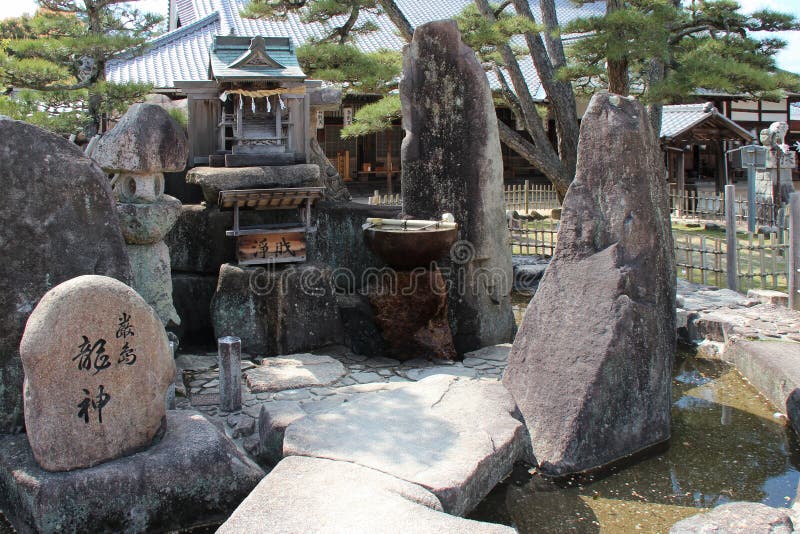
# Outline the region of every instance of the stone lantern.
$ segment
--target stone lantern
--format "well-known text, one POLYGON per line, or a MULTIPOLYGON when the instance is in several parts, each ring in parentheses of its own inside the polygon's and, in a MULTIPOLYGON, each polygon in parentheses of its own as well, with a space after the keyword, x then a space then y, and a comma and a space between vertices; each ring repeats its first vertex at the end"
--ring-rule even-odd
POLYGON ((164 193, 164 172, 179 172, 185 168, 188 156, 187 137, 183 128, 161 107, 153 104, 134 104, 117 125, 99 140, 92 157, 106 172, 115 174, 113 185, 122 232, 126 243, 133 273, 133 287, 155 310, 165 327, 168 323, 181 324, 172 301, 172 286, 169 250, 163 239, 176 221, 181 211, 181 201, 164 193))

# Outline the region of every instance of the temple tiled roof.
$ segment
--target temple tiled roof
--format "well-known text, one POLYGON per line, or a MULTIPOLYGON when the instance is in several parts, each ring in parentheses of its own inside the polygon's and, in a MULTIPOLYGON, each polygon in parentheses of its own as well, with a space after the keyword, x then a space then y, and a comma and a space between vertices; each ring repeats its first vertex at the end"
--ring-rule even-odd
MULTIPOLYGON (((281 19, 246 19, 239 14, 249 0, 176 0, 176 7, 182 27, 152 41, 146 51, 139 57, 120 58, 109 62, 107 66, 107 79, 117 82, 148 82, 161 89, 173 88, 175 80, 208 80, 209 49, 213 35, 229 35, 247 37, 289 36, 297 47, 310 39, 324 37, 344 21, 335 18, 326 23, 303 23, 297 14, 291 13, 281 19)), ((472 0, 438 0, 434 2, 422 2, 418 0, 397 0, 398 6, 412 25, 417 26, 426 22, 454 17, 470 4, 472 0)), ((387 16, 367 13, 365 17, 373 21, 379 30, 355 37, 355 42, 360 49, 369 52, 384 49, 401 50, 405 43, 387 16)), ((601 15, 604 11, 605 1, 599 1, 577 6, 570 0, 556 0, 560 23, 564 23, 580 16, 601 15)), ((529 58, 522 58, 521 67, 531 91, 539 101, 545 97, 536 71, 529 58)), ((539 0, 529 0, 534 14, 540 14, 539 0)), ((490 83, 496 87, 498 82, 489 74, 490 83)))

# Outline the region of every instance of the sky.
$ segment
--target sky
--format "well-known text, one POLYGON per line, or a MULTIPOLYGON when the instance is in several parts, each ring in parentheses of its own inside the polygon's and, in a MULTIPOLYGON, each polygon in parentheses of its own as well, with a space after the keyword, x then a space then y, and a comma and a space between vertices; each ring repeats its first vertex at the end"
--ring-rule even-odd
MULTIPOLYGON (((800 31, 795 32, 782 32, 779 36, 788 42, 787 47, 779 53, 776 59, 779 67, 800 74, 800 31)), ((769 8, 779 11, 788 12, 793 14, 800 18, 800 0, 738 0, 744 11, 748 13, 758 9, 769 8)), ((36 7, 34 0, 0 0, 0 19, 17 16, 35 11, 36 7)), ((168 0, 139 0, 136 5, 143 11, 150 11, 166 15, 168 0)))

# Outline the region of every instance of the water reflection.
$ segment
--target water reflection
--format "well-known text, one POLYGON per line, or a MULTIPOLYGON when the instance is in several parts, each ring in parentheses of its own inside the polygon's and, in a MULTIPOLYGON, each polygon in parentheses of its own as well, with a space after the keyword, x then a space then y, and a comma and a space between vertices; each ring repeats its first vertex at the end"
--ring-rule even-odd
POLYGON ((673 433, 668 450, 631 465, 589 480, 552 482, 530 475, 524 467, 519 467, 512 477, 494 490, 474 512, 472 518, 513 525, 522 533, 623 531, 666 532, 673 523, 702 509, 735 500, 757 501, 774 506, 789 506, 795 494, 800 474, 800 449, 793 434, 780 419, 774 418, 774 408, 749 385, 733 368, 722 362, 681 355, 676 365, 673 383, 673 433))

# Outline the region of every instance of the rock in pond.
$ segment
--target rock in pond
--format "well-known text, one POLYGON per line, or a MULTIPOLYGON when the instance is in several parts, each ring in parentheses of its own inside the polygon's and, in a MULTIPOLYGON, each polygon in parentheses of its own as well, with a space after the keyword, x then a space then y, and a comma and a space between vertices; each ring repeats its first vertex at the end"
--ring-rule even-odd
POLYGON ((581 124, 577 172, 564 202, 556 251, 527 310, 509 356, 503 382, 514 397, 522 413, 530 435, 533 456, 529 460, 538 464, 543 473, 557 476, 599 468, 670 438, 671 371, 675 350, 675 271, 666 184, 659 150, 643 106, 635 100, 607 94, 595 94, 581 124))
POLYGON ((775 508, 760 503, 742 502, 735 502, 721 505, 708 512, 694 515, 675 524, 670 530, 670 534, 753 533, 788 534, 796 532, 788 510, 775 508))
POLYGON ((419 486, 378 471, 350 463, 317 458, 291 457, 283 460, 254 490, 219 529, 217 534, 248 533, 354 533, 405 532, 510 534, 515 530, 505 526, 468 520, 445 514, 437 496, 419 486))
POLYGON ((515 416, 516 408, 511 397, 501 384, 493 380, 471 380, 459 377, 437 375, 392 390, 364 394, 355 400, 337 406, 325 413, 310 415, 290 424, 286 429, 284 439, 284 454, 341 460, 372 468, 426 488, 438 497, 445 511, 455 515, 464 515, 486 496, 490 490, 510 473, 514 463, 523 453, 525 438, 524 426, 515 416))

